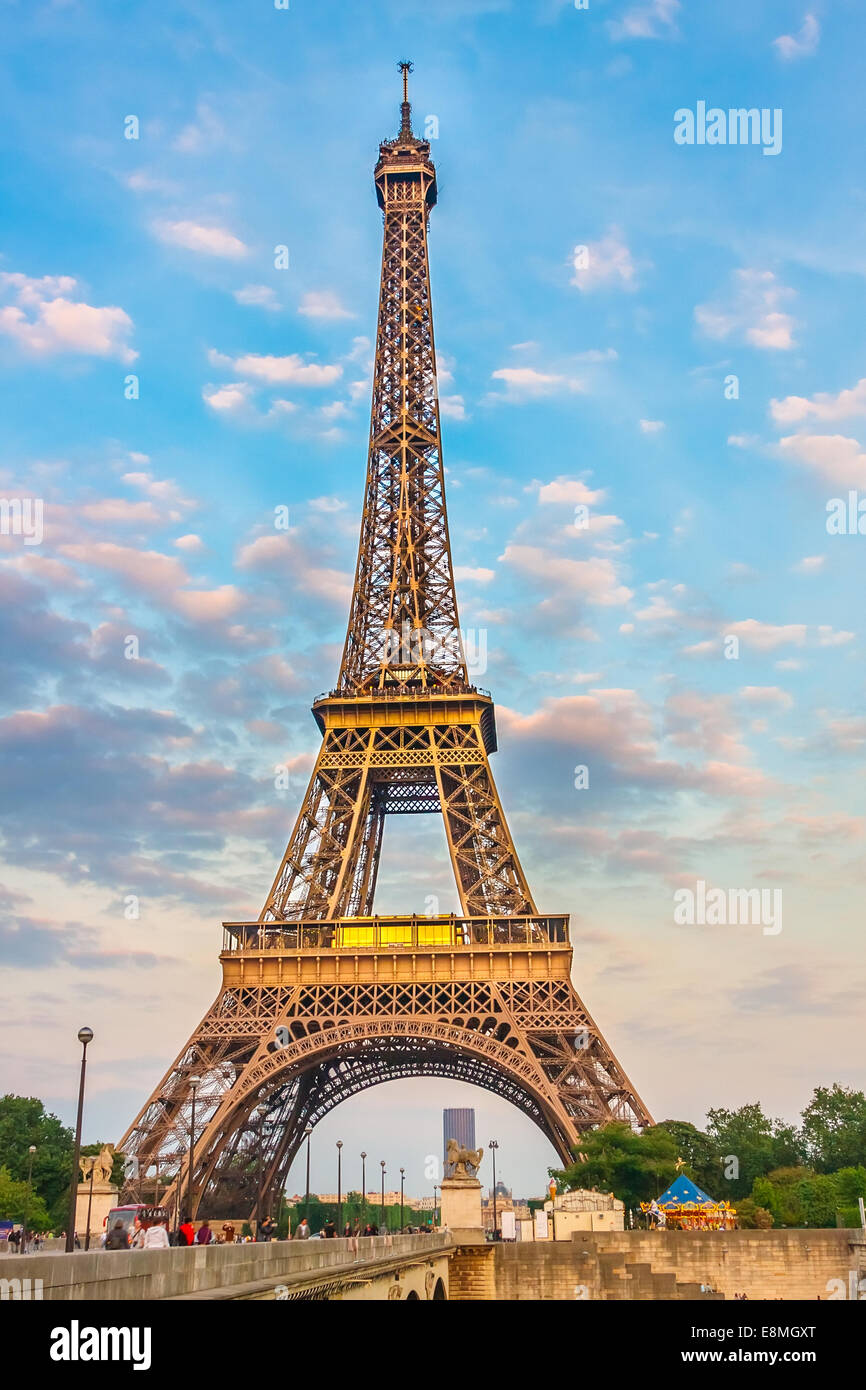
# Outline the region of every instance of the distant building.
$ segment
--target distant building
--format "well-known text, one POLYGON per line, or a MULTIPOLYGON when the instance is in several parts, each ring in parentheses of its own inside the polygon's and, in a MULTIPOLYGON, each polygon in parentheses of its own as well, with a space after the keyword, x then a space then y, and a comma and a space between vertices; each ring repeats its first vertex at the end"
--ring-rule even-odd
POLYGON ((448 1141, 453 1138, 462 1148, 473 1150, 476 1148, 475 1133, 475 1113, 473 1108, 456 1108, 443 1110, 443 1153, 445 1177, 451 1177, 453 1165, 449 1165, 447 1161, 448 1141))

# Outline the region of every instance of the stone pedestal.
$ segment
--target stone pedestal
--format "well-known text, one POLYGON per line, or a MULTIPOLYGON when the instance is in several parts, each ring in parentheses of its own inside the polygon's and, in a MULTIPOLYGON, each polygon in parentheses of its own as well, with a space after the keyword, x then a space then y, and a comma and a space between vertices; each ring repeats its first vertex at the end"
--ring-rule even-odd
MULTIPOLYGON (((110 1183, 94 1181, 92 1189, 92 1200, 90 1214, 91 1249, 99 1239, 104 1229, 103 1222, 111 1208, 117 1205, 118 1188, 110 1183)), ((87 1230, 88 1205, 91 1195, 90 1181, 79 1183, 77 1188, 75 1229, 83 1246, 87 1230)))
POLYGON ((465 1176, 444 1179, 441 1185, 441 1224, 449 1229, 456 1239, 474 1243, 485 1240, 482 1217, 481 1183, 477 1178, 465 1176))

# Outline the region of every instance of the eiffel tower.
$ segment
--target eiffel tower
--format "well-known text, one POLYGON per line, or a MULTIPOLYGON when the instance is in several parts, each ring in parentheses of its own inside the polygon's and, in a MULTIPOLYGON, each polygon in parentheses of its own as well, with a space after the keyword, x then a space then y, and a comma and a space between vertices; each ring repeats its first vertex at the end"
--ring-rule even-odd
POLYGON ((567 915, 539 913, 513 843, 488 761, 497 746, 493 699, 471 683, 459 622, 447 522, 428 258, 428 225, 438 188, 428 142, 413 135, 408 88, 409 63, 404 63, 400 133, 381 144, 374 176, 384 235, 368 461, 357 565, 346 639, 336 688, 312 705, 323 742, 291 838, 257 922, 224 923, 222 984, 214 1003, 117 1147, 138 1165, 128 1191, 141 1193, 162 1175, 162 1201, 182 1193, 188 1210, 213 1217, 263 1209, 283 1184, 306 1131, 344 1099, 386 1080, 422 1076, 450 1077, 478 1085, 510 1101, 542 1129, 564 1162, 570 1160, 582 1132, 616 1117, 639 1127, 653 1122, 571 984, 572 955, 567 915), (374 900, 385 817, 423 812, 442 815, 461 908, 460 916, 376 916, 374 900))

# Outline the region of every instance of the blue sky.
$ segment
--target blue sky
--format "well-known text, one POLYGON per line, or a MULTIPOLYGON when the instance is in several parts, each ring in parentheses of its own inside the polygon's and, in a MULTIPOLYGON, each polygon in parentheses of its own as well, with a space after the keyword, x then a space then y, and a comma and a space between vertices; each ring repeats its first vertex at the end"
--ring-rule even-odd
MULTIPOLYGON (((493 768, 539 906, 572 913, 576 985, 655 1116, 702 1120, 706 1107, 758 1099, 792 1119, 818 1083, 866 1083, 857 1030, 864 971, 858 907, 864 879, 863 536, 827 534, 827 501, 866 486, 866 414, 862 15, 855 3, 589 3, 304 3, 71 3, 2 3, 1 495, 44 499, 43 543, 0 535, 3 795, 4 1087, 39 1094, 69 1119, 75 1086, 74 1032, 85 1019, 95 1028, 88 1137, 117 1137, 214 997, 221 919, 259 912, 318 745, 309 701, 334 681, 343 636, 362 494, 381 235, 371 176, 379 142, 398 128, 399 58, 410 57, 416 130, 430 122, 440 187, 430 241, 450 520, 463 626, 487 634, 487 669, 477 678, 497 699, 500 749, 493 768), (672 894, 700 879, 716 887, 782 889, 784 929, 676 925, 672 894), (782 150, 674 143, 674 111, 706 105, 782 110, 782 150), (290 767, 291 791, 274 791, 275 766, 290 767), (123 917, 128 894, 141 899, 138 921, 123 917), (289 507, 290 532, 274 531, 279 506, 289 507), (589 788, 574 789, 576 765, 589 767, 589 788)), ((348 1103, 316 1132, 324 1153, 338 1136, 416 1174, 439 1143, 441 1105, 467 1103, 462 1086, 389 1086, 348 1103)), ((385 911, 457 906, 439 825, 400 819, 387 836, 379 905, 385 911)), ((553 1152, 521 1116, 479 1093, 479 1126, 499 1135, 506 1181, 537 1191, 553 1152)))

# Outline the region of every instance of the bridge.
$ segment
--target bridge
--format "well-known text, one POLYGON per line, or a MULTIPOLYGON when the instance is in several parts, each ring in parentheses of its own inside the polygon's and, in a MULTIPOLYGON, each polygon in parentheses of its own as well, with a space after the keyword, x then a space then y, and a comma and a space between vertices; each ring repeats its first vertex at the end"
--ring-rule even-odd
POLYGON ((380 1236, 362 1238, 199 1246, 156 1250, 74 1252, 0 1257, 0 1299, 149 1301, 155 1300, 440 1301, 449 1297, 449 1263, 457 1248, 447 1230, 427 1234, 380 1236))

